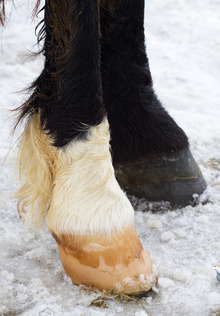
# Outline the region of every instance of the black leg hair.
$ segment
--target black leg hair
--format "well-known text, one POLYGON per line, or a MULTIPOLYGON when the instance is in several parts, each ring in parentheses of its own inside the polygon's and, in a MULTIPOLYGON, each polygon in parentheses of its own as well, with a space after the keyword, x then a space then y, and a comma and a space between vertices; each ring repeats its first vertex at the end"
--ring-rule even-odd
POLYGON ((168 154, 188 148, 188 141, 186 135, 168 114, 163 107, 157 97, 153 89, 152 80, 148 60, 145 49, 144 24, 144 0, 101 0, 101 63, 104 104, 106 108, 110 125, 112 138, 111 143, 114 162, 119 163, 129 162, 153 153, 163 153, 168 154))
POLYGON ((206 183, 197 164, 190 151, 187 137, 183 131, 168 114, 155 94, 145 48, 144 25, 144 0, 101 0, 101 64, 104 104, 107 110, 111 131, 111 144, 116 175, 120 185, 130 194, 141 198, 143 197, 150 201, 168 201, 173 206, 182 206, 194 202, 193 193, 202 194, 206 187, 206 183))
POLYGON ((30 116, 40 112, 41 122, 41 126, 51 137, 54 146, 59 147, 63 147, 76 137, 84 137, 89 127, 99 125, 105 114, 102 99, 102 95, 100 69, 100 47, 99 40, 100 36, 99 23, 99 5, 98 0, 67 0, 63 1, 55 0, 46 0, 45 7, 45 17, 43 23, 43 27, 40 32, 45 35, 45 40, 43 50, 45 58, 44 68, 41 74, 31 86, 33 93, 29 99, 20 109, 20 114, 19 121, 26 116, 30 116))

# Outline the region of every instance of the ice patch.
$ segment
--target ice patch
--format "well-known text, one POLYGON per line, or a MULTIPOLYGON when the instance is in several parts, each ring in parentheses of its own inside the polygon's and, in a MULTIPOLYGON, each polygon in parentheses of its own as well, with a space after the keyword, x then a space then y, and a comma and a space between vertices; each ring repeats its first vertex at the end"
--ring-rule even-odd
POLYGON ((197 224, 198 223, 204 223, 205 224, 209 222, 209 218, 205 215, 203 215, 199 217, 196 219, 197 224))
POLYGON ((216 277, 216 273, 213 266, 209 266, 205 265, 203 266, 199 266, 196 270, 196 272, 202 275, 209 277, 210 279, 214 279, 216 277))
POLYGON ((208 302, 211 304, 215 304, 220 305, 220 294, 215 292, 211 292, 213 293, 209 293, 208 296, 208 302))
POLYGON ((162 240, 160 241, 166 242, 171 241, 169 240, 174 239, 174 235, 171 231, 167 231, 162 233, 160 239, 162 240))
POLYGON ((174 230, 174 232, 179 238, 183 238, 186 237, 186 232, 182 229, 176 229, 178 230, 174 230))
POLYGON ((159 293, 159 289, 154 286, 153 285, 152 289, 154 292, 158 294, 159 293))
POLYGON ((147 224, 150 228, 153 228, 158 229, 162 227, 162 223, 160 221, 154 220, 149 220, 148 219, 147 224))
POLYGON ((204 250, 200 247, 195 250, 195 254, 197 254, 200 258, 205 259, 206 258, 206 254, 204 250))
POLYGON ((183 270, 179 269, 181 268, 176 268, 173 272, 173 278, 178 281, 184 281, 184 282, 191 279, 192 275, 191 271, 183 270))
POLYGON ((169 279, 170 278, 164 278, 160 277, 158 280, 158 284, 164 288, 167 288, 173 285, 174 283, 174 281, 169 279))
POLYGON ((13 273, 8 273, 6 276, 6 278, 7 280, 12 282, 13 281, 15 280, 15 277, 13 273))

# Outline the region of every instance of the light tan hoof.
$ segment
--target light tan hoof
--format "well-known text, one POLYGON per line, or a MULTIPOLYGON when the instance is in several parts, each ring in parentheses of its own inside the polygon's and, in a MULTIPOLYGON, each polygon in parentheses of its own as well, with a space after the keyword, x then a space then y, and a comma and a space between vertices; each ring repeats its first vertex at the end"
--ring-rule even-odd
POLYGON ((53 233, 52 234, 56 241, 58 246, 60 258, 66 273, 72 280, 74 284, 90 286, 94 287, 102 291, 114 290, 119 293, 132 294, 137 294, 150 290, 157 280, 157 273, 153 268, 154 266, 149 254, 143 247, 133 226, 123 232, 112 237, 102 236, 75 236, 68 234, 62 234, 58 236, 53 233))

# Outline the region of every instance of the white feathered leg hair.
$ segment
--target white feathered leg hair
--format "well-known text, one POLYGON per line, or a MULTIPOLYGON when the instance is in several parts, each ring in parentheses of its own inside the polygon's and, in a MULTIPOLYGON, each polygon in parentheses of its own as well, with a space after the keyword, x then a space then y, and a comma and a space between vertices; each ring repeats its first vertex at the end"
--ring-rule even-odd
POLYGON ((101 290, 109 290, 113 289, 119 292, 131 294, 138 293, 149 290, 156 283, 157 275, 153 268, 153 263, 148 253, 143 247, 137 235, 133 225, 134 211, 126 196, 119 187, 114 175, 109 147, 109 137, 108 122, 106 118, 99 126, 89 128, 86 140, 73 140, 69 145, 62 149, 57 149, 50 145, 49 137, 41 130, 38 116, 33 116, 29 120, 22 136, 19 155, 21 180, 25 182, 17 194, 19 198, 18 206, 24 213, 26 208, 25 222, 27 227, 38 228, 42 226, 47 215, 47 225, 57 243, 61 260, 66 272, 76 284, 84 284, 88 286, 93 286, 101 290))

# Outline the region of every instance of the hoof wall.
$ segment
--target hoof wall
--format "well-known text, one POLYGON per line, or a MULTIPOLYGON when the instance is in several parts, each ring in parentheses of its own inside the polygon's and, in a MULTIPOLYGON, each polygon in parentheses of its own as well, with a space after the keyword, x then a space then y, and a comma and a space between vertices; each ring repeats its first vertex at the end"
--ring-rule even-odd
POLYGON ((144 249, 134 229, 125 230, 125 233, 109 238, 84 236, 86 237, 77 237, 70 235, 64 235, 58 236, 52 234, 57 242, 60 258, 66 273, 72 280, 74 284, 83 285, 87 288, 93 287, 101 291, 108 291, 113 290, 118 293, 131 294, 139 294, 150 290, 156 282, 158 277, 156 269, 147 250, 144 249))
POLYGON ((196 194, 201 195, 205 190, 207 186, 199 167, 189 150, 185 150, 177 154, 173 154, 172 156, 160 155, 153 155, 150 157, 138 160, 133 163, 121 164, 114 165, 116 177, 120 185, 129 195, 133 195, 139 198, 144 198, 152 202, 164 201, 169 202, 172 207, 177 207, 189 205, 194 203, 193 195, 196 194))

